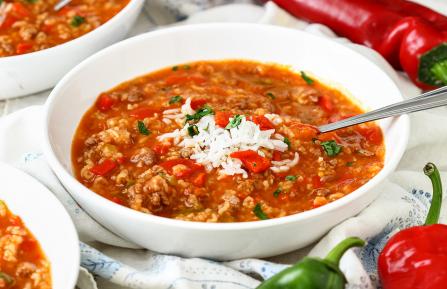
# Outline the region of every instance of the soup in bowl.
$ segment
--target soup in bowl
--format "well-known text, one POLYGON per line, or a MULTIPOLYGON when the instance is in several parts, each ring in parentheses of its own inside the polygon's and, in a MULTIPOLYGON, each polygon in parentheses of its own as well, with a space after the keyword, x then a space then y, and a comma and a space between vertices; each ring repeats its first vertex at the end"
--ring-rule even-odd
POLYGON ((209 24, 178 27, 156 31, 127 40, 101 51, 74 68, 56 87, 48 99, 44 150, 51 167, 75 199, 99 222, 117 234, 143 247, 160 252, 223 259, 272 256, 305 246, 316 240, 336 224, 358 213, 379 195, 376 185, 394 170, 405 149, 409 126, 407 117, 388 119, 326 134, 317 134, 316 126, 396 102, 402 99, 399 91, 390 78, 374 64, 359 54, 337 43, 299 31, 263 25, 235 24, 209 24))
POLYGON ((74 171, 78 180, 95 192, 118 204, 146 213, 182 220, 210 222, 238 222, 262 220, 290 215, 319 207, 350 193, 374 177, 383 167, 385 150, 381 128, 373 122, 320 135, 316 126, 345 118, 363 112, 360 108, 338 90, 326 86, 302 72, 296 73, 285 67, 257 62, 229 60, 223 61, 206 61, 175 65, 130 81, 101 94, 81 122, 73 141, 72 156, 74 171))

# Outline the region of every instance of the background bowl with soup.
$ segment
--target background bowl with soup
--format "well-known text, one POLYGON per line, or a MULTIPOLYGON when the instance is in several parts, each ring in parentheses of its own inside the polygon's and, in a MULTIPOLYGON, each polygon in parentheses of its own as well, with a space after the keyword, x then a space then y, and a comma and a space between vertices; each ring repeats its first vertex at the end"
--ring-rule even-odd
POLYGON ((54 0, 50 1, 39 0, 35 1, 24 1, 13 0, 9 1, 2 1, 0 8, 1 21, 0 26, 0 81, 0 99, 8 98, 30 94, 52 87, 64 74, 81 61, 95 52, 124 38, 134 23, 143 5, 144 0, 121 0, 117 1, 105 0, 91 2, 83 0, 74 1, 58 11, 54 11, 53 7, 58 1, 54 0))

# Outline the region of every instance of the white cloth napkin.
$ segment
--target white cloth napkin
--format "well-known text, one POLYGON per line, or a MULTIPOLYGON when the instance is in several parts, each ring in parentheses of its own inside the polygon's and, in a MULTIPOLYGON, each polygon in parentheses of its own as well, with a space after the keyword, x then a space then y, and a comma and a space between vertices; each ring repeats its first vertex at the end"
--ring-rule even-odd
MULTIPOLYGON (((145 250, 135 249, 133 245, 111 233, 86 214, 74 201, 61 185, 48 166, 39 146, 42 140, 43 110, 42 106, 33 106, 12 114, 0 120, 0 160, 14 165, 40 180, 58 197, 73 219, 81 238, 82 270, 77 286, 82 289, 96 288, 95 280, 85 269, 95 275, 99 288, 140 288, 163 289, 173 288, 196 289, 223 289, 254 288, 260 283, 251 276, 257 276, 261 279, 269 277, 287 266, 261 260, 250 259, 221 263, 200 259, 188 259, 159 254, 145 250)), ((411 115, 412 130, 408 149, 396 172, 376 190, 381 190, 381 196, 359 215, 338 225, 311 250, 310 256, 323 256, 337 243, 348 236, 358 236, 369 241, 364 249, 349 251, 341 261, 341 267, 349 282, 349 288, 380 288, 376 274, 376 258, 382 247, 391 234, 402 228, 423 222, 431 197, 429 180, 422 174, 422 168, 427 161, 435 161, 442 171, 445 178, 447 169, 447 156, 444 152, 443 144, 447 142, 447 128, 443 125, 447 120, 447 114, 444 108, 411 115)), ((349 43, 346 39, 337 38, 328 28, 317 24, 310 25, 296 20, 270 2, 264 7, 237 4, 219 7, 195 14, 185 23, 226 21, 255 22, 293 27, 342 42, 368 57, 389 74, 398 85, 406 97, 413 96, 420 91, 404 77, 397 73, 375 52, 365 47, 349 43)), ((283 255, 281 259, 289 264, 297 260, 292 259, 296 254, 283 255)), ((441 220, 446 221, 445 208, 441 220)))

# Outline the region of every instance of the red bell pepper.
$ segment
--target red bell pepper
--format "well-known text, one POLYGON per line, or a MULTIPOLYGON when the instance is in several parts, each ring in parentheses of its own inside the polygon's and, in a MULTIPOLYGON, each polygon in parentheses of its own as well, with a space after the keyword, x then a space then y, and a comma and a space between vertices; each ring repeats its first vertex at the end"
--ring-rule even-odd
POLYGON ((110 159, 105 159, 103 162, 96 165, 91 168, 90 170, 93 174, 101 176, 104 176, 111 172, 112 170, 116 168, 117 165, 116 162, 110 159))
POLYGON ((130 116, 134 117, 137 119, 141 120, 145 118, 153 116, 155 113, 159 112, 159 109, 157 108, 143 106, 132 110, 131 112, 130 110, 130 116))
POLYGON ((384 289, 444 289, 447 285, 447 226, 438 223, 441 208, 442 192, 442 187, 439 172, 434 164, 429 163, 424 167, 424 172, 431 180, 433 187, 433 192, 432 203, 424 225, 410 228, 401 231, 394 235, 388 242, 380 254, 378 260, 378 270, 382 283, 384 289))
POLYGON ((198 99, 193 99, 192 98, 191 103, 190 105, 192 109, 196 110, 202 107, 206 104, 208 100, 203 98, 196 98, 198 99))
POLYGON ((219 113, 219 111, 215 113, 215 123, 219 126, 223 128, 224 128, 228 125, 229 121, 229 118, 233 116, 233 113, 229 112, 225 112, 220 111, 219 113))
POLYGON ((247 150, 245 151, 240 151, 234 152, 230 154, 230 157, 240 159, 245 167, 251 172, 256 173, 261 173, 267 170, 270 166, 270 160, 267 158, 261 156, 256 152, 252 150, 247 150))
POLYGON ((348 38, 354 42, 363 44, 376 50, 397 69, 403 69, 414 83, 424 89, 429 89, 447 84, 447 18, 425 7, 402 0, 330 0, 273 0, 279 5, 295 16, 306 20, 323 24, 329 27, 338 34, 348 38))
POLYGON ((160 166, 164 168, 169 174, 171 174, 180 179, 187 179, 192 182, 196 186, 201 187, 205 184, 207 176, 203 166, 189 159, 173 159, 160 163, 160 166), (173 168, 177 165, 182 165, 186 167, 181 170, 175 171, 173 168))
POLYGON ((96 103, 96 105, 99 110, 103 112, 105 112, 112 108, 112 106, 116 103, 116 99, 112 98, 109 94, 103 93, 99 96, 99 97, 96 103))
POLYGON ((274 129, 274 127, 270 120, 265 117, 266 116, 260 115, 262 116, 254 116, 249 119, 259 126, 261 130, 265 130, 274 129))

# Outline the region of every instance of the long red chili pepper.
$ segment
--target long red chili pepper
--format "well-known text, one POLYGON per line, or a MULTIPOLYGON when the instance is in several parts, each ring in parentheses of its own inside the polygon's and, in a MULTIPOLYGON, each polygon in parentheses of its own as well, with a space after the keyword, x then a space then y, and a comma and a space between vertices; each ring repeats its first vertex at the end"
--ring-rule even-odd
POLYGON ((442 187, 439 172, 434 164, 428 163, 424 169, 424 173, 431 179, 433 186, 433 197, 430 209, 424 225, 410 228, 400 231, 391 238, 386 245, 379 256, 378 261, 378 270, 382 283, 384 289, 443 289, 447 288, 447 225, 437 224, 440 214, 442 194, 442 187))
POLYGON ((295 16, 309 21, 323 24, 329 27, 338 34, 348 38, 354 42, 363 44, 374 49, 384 56, 395 68, 404 70, 415 84, 424 89, 429 89, 447 84, 447 18, 425 7, 403 0, 321 0, 272 0, 295 16))

